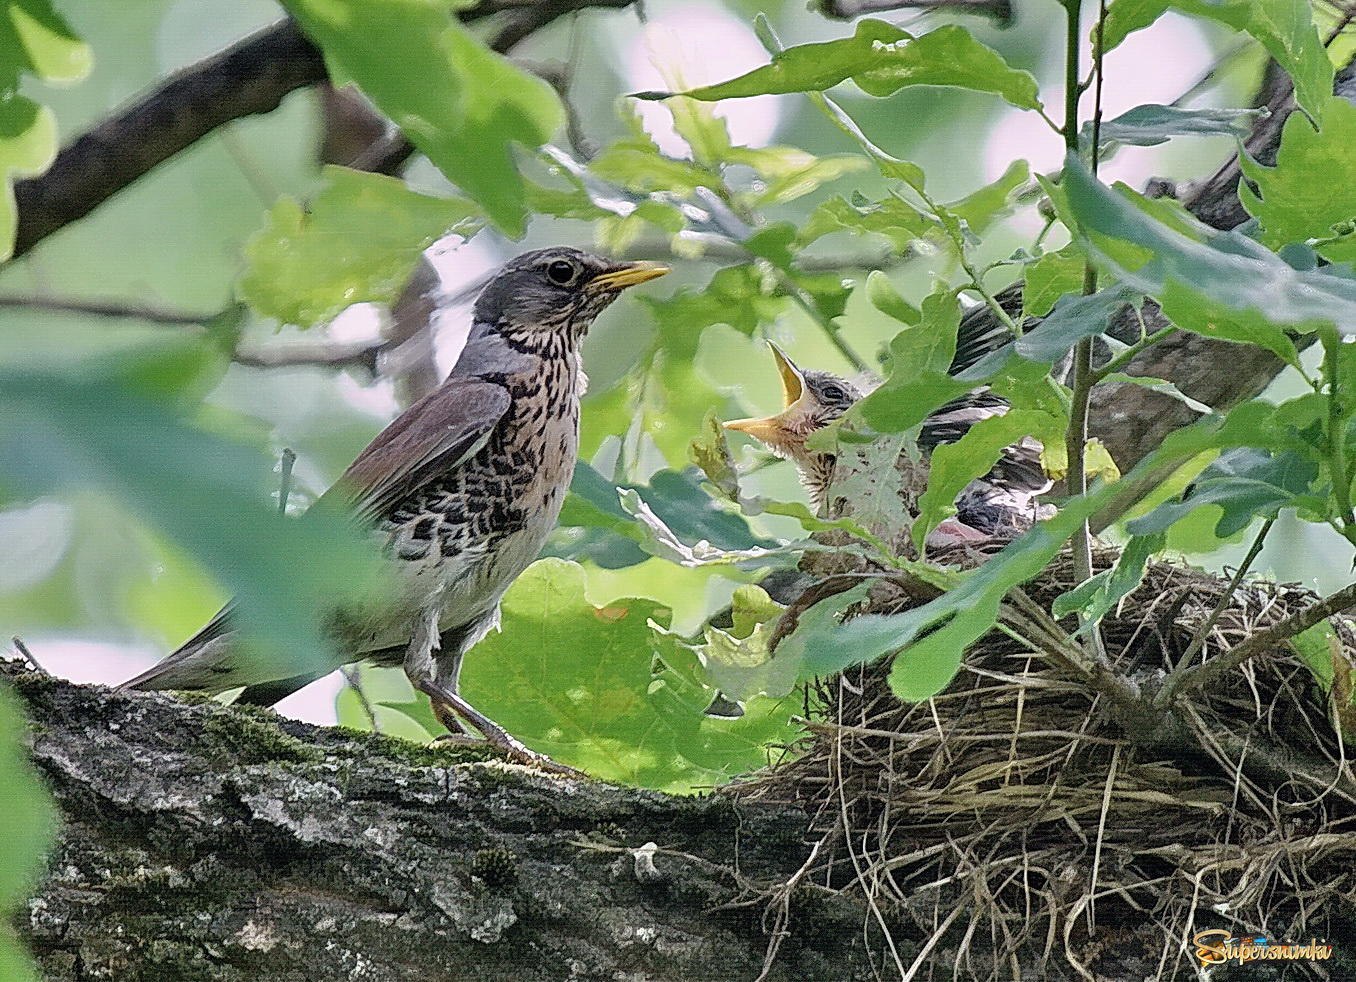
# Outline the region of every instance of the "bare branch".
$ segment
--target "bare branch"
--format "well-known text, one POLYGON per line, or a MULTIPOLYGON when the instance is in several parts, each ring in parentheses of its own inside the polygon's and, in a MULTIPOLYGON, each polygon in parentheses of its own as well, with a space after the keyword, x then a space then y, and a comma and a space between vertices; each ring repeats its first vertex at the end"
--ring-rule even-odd
POLYGON ((42 675, 46 676, 51 675, 38 661, 21 637, 16 635, 11 638, 13 646, 24 661, 31 666, 33 670, 42 675))
POLYGON ((86 215, 104 201, 223 124, 242 117, 273 111, 288 93, 326 78, 322 55, 292 21, 283 21, 169 77, 160 85, 80 137, 62 151, 45 175, 15 183, 14 191, 19 217, 14 257, 23 255, 43 238, 86 215))
POLYGON ((310 366, 335 368, 362 367, 375 374, 378 356, 391 344, 386 340, 345 344, 325 343, 289 343, 237 348, 231 358, 235 363, 249 367, 269 369, 284 367, 310 366))
POLYGON ((998 22, 1001 27, 1011 23, 1013 16, 1010 0, 821 0, 819 11, 829 18, 850 19, 858 16, 898 10, 945 10, 987 16, 998 22))
POLYGON ((188 312, 147 304, 117 300, 85 300, 81 299, 9 295, 0 297, 0 309, 23 309, 47 313, 66 313, 116 319, 132 319, 165 326, 192 327, 204 325, 219 316, 220 312, 188 312))

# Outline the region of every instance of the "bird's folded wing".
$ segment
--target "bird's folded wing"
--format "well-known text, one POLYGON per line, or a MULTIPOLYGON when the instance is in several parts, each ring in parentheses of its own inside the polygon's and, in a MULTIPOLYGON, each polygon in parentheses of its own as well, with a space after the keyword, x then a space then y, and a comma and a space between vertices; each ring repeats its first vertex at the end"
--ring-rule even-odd
POLYGON ((942 406, 926 419, 922 425, 918 440, 919 447, 930 453, 937 445, 958 442, 975 423, 990 417, 1005 414, 1010 407, 1005 399, 983 390, 964 395, 942 406))
MULTIPOLYGON (((1012 343, 1013 337, 1006 325, 996 317, 987 305, 981 304, 970 308, 963 313, 958 330, 955 353, 948 374, 956 375, 973 366, 986 356, 1012 343)), ((1010 293, 1006 291, 997 298, 1004 311, 1014 318, 1021 313, 1022 295, 1020 291, 1010 293)))
POLYGON ((340 495, 362 517, 373 521, 389 515, 396 504, 432 479, 451 470, 479 451, 510 406, 510 394, 503 385, 486 379, 453 375, 439 388, 410 407, 374 439, 325 496, 340 495))

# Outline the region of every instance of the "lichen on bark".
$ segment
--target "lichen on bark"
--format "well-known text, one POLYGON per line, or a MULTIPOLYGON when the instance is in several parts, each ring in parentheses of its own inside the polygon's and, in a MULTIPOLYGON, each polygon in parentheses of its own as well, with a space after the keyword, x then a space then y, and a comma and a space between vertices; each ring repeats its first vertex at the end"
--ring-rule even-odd
MULTIPOLYGON (((270 712, 72 685, 3 663, 0 673, 22 696, 30 714, 33 758, 60 805, 64 825, 47 877, 18 926, 48 980, 289 980, 584 979, 712 980, 756 978, 766 951, 758 889, 784 881, 803 863, 805 818, 796 810, 743 805, 715 796, 679 798, 587 781, 565 780, 473 753, 420 747, 387 738, 283 720, 270 712), (638 876, 635 851, 652 842, 655 875, 638 876)), ((802 938, 783 943, 770 979, 846 980, 870 977, 860 908, 836 897, 802 938)))

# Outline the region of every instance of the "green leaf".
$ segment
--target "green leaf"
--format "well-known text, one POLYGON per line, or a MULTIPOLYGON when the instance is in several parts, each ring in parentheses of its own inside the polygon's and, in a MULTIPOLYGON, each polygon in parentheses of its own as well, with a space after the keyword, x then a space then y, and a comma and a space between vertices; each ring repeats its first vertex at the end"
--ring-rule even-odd
POLYGON ((986 418, 977 422, 956 442, 937 446, 931 454, 927 489, 919 499, 917 519, 911 529, 915 547, 922 550, 928 534, 947 518, 956 513, 954 500, 970 482, 988 473, 1006 448, 1028 435, 1050 427, 1045 414, 1032 410, 1013 409, 1003 415, 986 418))
POLYGON ((1135 590, 1142 580, 1148 560, 1164 548, 1166 536, 1162 533, 1131 537, 1112 568, 1098 573, 1072 590, 1056 598, 1052 606, 1052 612, 1057 619, 1075 611, 1081 612, 1084 624, 1080 631, 1089 630, 1117 605, 1121 599, 1135 590))
POLYGON ((897 291, 886 273, 881 270, 871 270, 865 281, 865 288, 869 302, 879 311, 906 325, 918 325, 922 316, 921 311, 910 303, 897 291))
POLYGON ((245 246, 246 267, 239 284, 240 295, 260 314, 305 327, 331 318, 355 303, 392 301, 403 288, 424 249, 451 231, 470 237, 481 225, 475 206, 462 199, 433 197, 411 191, 399 179, 330 166, 323 170, 324 185, 306 208, 290 198, 281 198, 270 212, 268 223, 245 246))
POLYGON ((1198 413, 1209 414, 1215 412, 1213 408, 1185 394, 1172 381, 1146 376, 1132 376, 1122 372, 1114 372, 1105 376, 1101 382, 1108 384, 1130 384, 1145 388, 1168 396, 1182 403, 1198 413))
POLYGON ((1258 41, 1293 79, 1297 103, 1317 119, 1333 91, 1333 68, 1313 20, 1313 6, 1306 0, 1116 0, 1109 6, 1102 34, 1104 50, 1109 51, 1119 45, 1128 34, 1148 26, 1170 8, 1188 15, 1211 19, 1248 34, 1258 41))
MULTIPOLYGON (((744 545, 721 544, 702 537, 678 532, 650 506, 636 489, 619 487, 619 500, 624 511, 634 519, 642 533, 641 546, 653 555, 685 567, 694 568, 702 566, 744 564, 778 565, 785 564, 765 560, 792 555, 800 550, 796 545, 785 546, 774 541, 744 545)), ((742 519, 727 514, 726 516, 742 523, 742 519)))
POLYGON ((668 191, 685 196, 702 187, 718 186, 721 182, 716 174, 692 162, 669 157, 663 154, 653 142, 646 138, 615 143, 602 151, 589 163, 589 170, 598 177, 636 192, 668 191))
POLYGON ((784 606, 771 598, 761 586, 748 584, 736 588, 732 598, 732 624, 731 635, 737 638, 749 638, 759 625, 769 624, 781 615, 784 606))
POLYGON ((848 505, 851 519, 870 532, 877 542, 893 543, 909 530, 914 519, 909 510, 899 463, 910 441, 902 434, 880 436, 865 444, 843 444, 838 447, 832 485, 828 492, 828 501, 843 499, 848 505))
POLYGON ((959 305, 952 293, 947 291, 924 298, 920 323, 899 333, 891 342, 889 373, 884 382, 855 406, 849 415, 858 417, 879 432, 899 432, 917 425, 939 406, 975 387, 975 383, 958 381, 947 373, 955 353, 956 337, 960 321, 959 305))
POLYGON ((1335 677, 1334 666, 1343 657, 1341 642, 1331 621, 1324 620, 1289 639, 1289 643, 1325 690, 1330 690, 1335 677))
POLYGON ((1076 244, 1072 243, 1055 252, 1047 253, 1028 269, 1023 290, 1023 317, 1042 317, 1049 313, 1059 299, 1064 295, 1083 292, 1086 259, 1076 244))
POLYGON ((689 446, 689 458, 703 473, 726 499, 737 503, 740 499, 740 492, 737 468, 726 437, 726 432, 720 420, 713 411, 704 418, 700 434, 692 440, 689 446))
POLYGON ((55 117, 49 109, 19 95, 12 95, 0 101, 0 262, 10 257, 17 232, 17 217, 12 187, 14 180, 43 174, 51 164, 57 152, 57 129, 55 117))
POLYGON ((965 222, 970 232, 977 235, 986 230, 991 224, 1010 210, 1014 194, 1031 180, 1029 166, 1025 160, 1014 160, 997 180, 946 206, 948 212, 965 222))
POLYGON ((527 215, 524 187, 510 148, 515 144, 537 149, 563 124, 564 114, 556 91, 548 84, 486 48, 451 16, 447 4, 438 0, 285 0, 284 5, 323 51, 332 77, 339 83, 355 81, 372 100, 447 177, 479 205, 498 228, 516 238, 525 231, 527 215))
POLYGON ((884 177, 903 181, 918 191, 925 187, 925 174, 917 164, 895 157, 876 145, 846 112, 831 99, 821 94, 813 94, 812 98, 841 131, 854 140, 875 164, 884 177))
POLYGON ((1067 159, 1062 186, 1085 247, 1097 263, 1133 288, 1158 300, 1164 312, 1176 325, 1200 334, 1263 346, 1296 367, 1299 359, 1286 329, 1306 332, 1329 326, 1344 333, 1356 331, 1356 281, 1322 269, 1297 269, 1263 246, 1235 232, 1220 233, 1174 212, 1168 212, 1122 185, 1113 190, 1097 182, 1079 160, 1067 159))
POLYGON ((656 472, 645 485, 620 484, 605 478, 582 460, 576 466, 569 494, 559 520, 560 525, 603 529, 616 534, 653 553, 667 555, 672 542, 703 542, 712 556, 727 551, 753 550, 776 547, 778 542, 754 535, 743 517, 720 506, 702 487, 694 471, 675 472, 667 470, 656 472), (656 544, 652 530, 634 514, 642 507, 655 528, 662 528, 665 545, 656 544), (634 504, 623 508, 620 497, 624 492, 634 504))
POLYGON ((733 147, 726 154, 725 163, 742 164, 751 168, 766 183, 763 188, 743 195, 750 207, 763 207, 790 202, 812 192, 822 185, 869 167, 869 162, 860 156, 852 154, 839 154, 817 157, 803 150, 784 146, 773 146, 761 148, 733 147))
POLYGON ((28 759, 23 711, 18 699, 5 687, 0 687, 0 792, 5 818, 5 834, 0 840, 0 970, 7 981, 24 982, 38 978, 21 946, 6 925, 18 919, 26 899, 37 884, 45 869, 44 859, 57 827, 57 814, 47 793, 28 759))
POLYGON ((799 241, 801 245, 806 245, 828 234, 843 231, 851 234, 874 233, 886 237, 895 249, 901 252, 908 250, 913 244, 938 227, 935 220, 922 214, 897 196, 889 195, 879 201, 871 202, 863 199, 851 202, 838 195, 820 203, 800 230, 799 241))
POLYGON ((279 662, 292 670, 263 677, 277 678, 333 665, 331 646, 323 639, 321 619, 338 604, 363 604, 379 599, 382 581, 375 551, 355 530, 350 519, 323 505, 297 521, 280 517, 269 499, 274 488, 273 462, 238 444, 187 425, 161 400, 148 397, 115 373, 116 363, 92 359, 63 367, 62 372, 0 370, 0 501, 97 490, 114 497, 129 514, 139 517, 191 553, 226 586, 236 592, 240 626, 252 641, 239 656, 246 672, 254 661, 276 672, 279 662))
MULTIPOLYGON (((965 29, 951 24, 917 37, 882 21, 867 18, 859 22, 852 38, 790 47, 774 55, 770 64, 726 82, 686 91, 681 95, 705 101, 778 93, 822 91, 851 78, 869 95, 885 96, 912 85, 950 86, 995 93, 1020 109, 1040 109, 1037 83, 1029 73, 1011 68, 997 52, 979 42, 965 29)), ((669 97, 672 93, 637 93, 637 98, 660 99, 669 97)))
POLYGON ((771 633, 784 608, 773 600, 759 586, 745 585, 736 589, 732 601, 733 629, 726 631, 709 625, 703 629, 704 643, 695 649, 707 684, 729 698, 744 702, 763 695, 779 698, 789 695, 797 684, 797 666, 791 660, 774 658, 769 647, 771 633))
POLYGON ((1091 295, 1066 295, 1060 298, 1053 309, 1037 327, 1016 340, 1014 347, 1019 354, 1028 359, 1049 364, 1059 359, 1081 339, 1104 334, 1113 317, 1127 305, 1134 302, 1139 295, 1125 284, 1116 283, 1091 295))
POLYGON ((1258 517, 1274 518, 1280 511, 1308 492, 1318 473, 1318 463, 1293 451, 1273 452, 1251 446, 1227 451, 1205 468, 1180 500, 1166 502, 1143 517, 1132 520, 1126 527, 1137 536, 1162 532, 1187 515, 1205 505, 1219 505, 1223 510, 1214 530, 1219 538, 1227 538, 1242 530, 1258 517))
POLYGON ((47 0, 4 0, 0 5, 0 262, 11 256, 17 225, 12 186, 14 179, 36 176, 46 171, 57 153, 57 123, 51 111, 18 92, 26 75, 52 82, 69 83, 85 78, 92 65, 91 49, 75 35, 47 0))
MULTIPOLYGON (((1330 99, 1324 112, 1321 131, 1299 114, 1292 114, 1285 124, 1275 166, 1266 168, 1245 153, 1239 158, 1245 177, 1258 187, 1255 194, 1245 181, 1239 185, 1239 196, 1248 212, 1262 222, 1262 241, 1273 248, 1313 239, 1323 240, 1333 236, 1334 226, 1351 223, 1356 217, 1356 163, 1350 149, 1356 145, 1356 106, 1341 98, 1330 99)), ((1349 235, 1315 245, 1320 255, 1333 262, 1356 262, 1356 237, 1349 235)))
POLYGON ((26 73, 51 82, 75 82, 87 77, 93 63, 91 49, 73 31, 47 0, 5 0, 0 21, 0 90, 11 93, 18 88, 22 75, 26 73))
POLYGON ((626 599, 598 609, 586 599, 584 571, 577 565, 548 558, 535 563, 512 585, 503 602, 502 630, 485 638, 468 657, 462 677, 466 698, 533 748, 602 779, 680 792, 720 782, 766 764, 768 744, 794 736, 790 716, 800 710, 797 700, 755 700, 738 720, 711 719, 702 715, 713 695, 663 663, 656 672, 650 656, 652 622, 664 628, 669 612, 649 599, 626 599))
MULTIPOLYGON (((1179 136, 1232 136, 1241 138, 1247 136, 1256 120, 1266 112, 1261 109, 1232 109, 1210 108, 1186 109, 1169 105, 1146 104, 1132 108, 1120 116, 1101 123, 1098 131, 1101 144, 1115 143, 1138 146, 1157 146, 1179 136)), ((1092 122, 1084 122, 1081 138, 1085 144, 1091 144, 1092 122)))
POLYGON ((336 712, 339 725, 362 731, 372 731, 374 719, 376 732, 425 745, 444 729, 434 716, 428 700, 416 694, 403 668, 384 668, 362 663, 349 670, 360 686, 367 703, 365 707, 353 685, 345 685, 336 698, 336 712))
POLYGON ((695 352, 697 337, 710 325, 723 323, 746 335, 752 335, 760 325, 772 322, 786 309, 788 302, 785 296, 777 293, 776 283, 752 263, 718 269, 704 289, 683 288, 666 298, 642 297, 641 301, 659 323, 667 336, 688 338, 695 352))

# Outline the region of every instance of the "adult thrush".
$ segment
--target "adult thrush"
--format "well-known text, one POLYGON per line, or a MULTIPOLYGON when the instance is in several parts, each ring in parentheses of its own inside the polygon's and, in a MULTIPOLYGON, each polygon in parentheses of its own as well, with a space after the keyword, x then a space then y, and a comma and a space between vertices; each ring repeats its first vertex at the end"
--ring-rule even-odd
MULTIPOLYGON (((536 558, 559 514, 576 462, 581 397, 587 381, 581 367, 581 343, 593 320, 626 288, 666 274, 666 267, 641 263, 618 263, 562 246, 526 253, 508 262, 478 295, 468 342, 448 378, 438 389, 409 407, 366 447, 327 495, 339 495, 370 528, 374 544, 388 557, 398 583, 382 610, 357 616, 338 609, 325 618, 344 662, 366 659, 403 666, 414 686, 429 696, 440 720, 456 734, 465 720, 489 741, 521 759, 542 761, 459 695, 458 677, 465 653, 499 623, 500 600, 513 580, 536 558)), ((244 685, 247 702, 272 703, 327 672, 291 677, 283 666, 273 672, 237 657, 231 606, 155 667, 124 684, 126 688, 222 691, 244 685)))
MULTIPOLYGON (((837 513, 830 491, 842 467, 837 455, 807 448, 807 437, 842 416, 864 393, 856 386, 833 373, 800 369, 778 346, 770 344, 782 384, 784 408, 769 417, 740 419, 725 423, 725 428, 750 434, 779 455, 793 460, 816 509, 825 516, 837 513)), ((957 515, 941 524, 931 541, 934 545, 1015 535, 1054 510, 1036 503, 1036 497, 1052 486, 1040 463, 1041 444, 1028 436, 1006 448, 992 470, 963 489, 956 501, 957 515)), ((1008 404, 998 396, 981 390, 951 401, 922 423, 917 445, 926 457, 940 444, 956 442, 979 420, 1008 412, 1008 404)), ((926 469, 901 456, 898 467, 905 474, 904 491, 914 506, 926 483, 926 469)))

